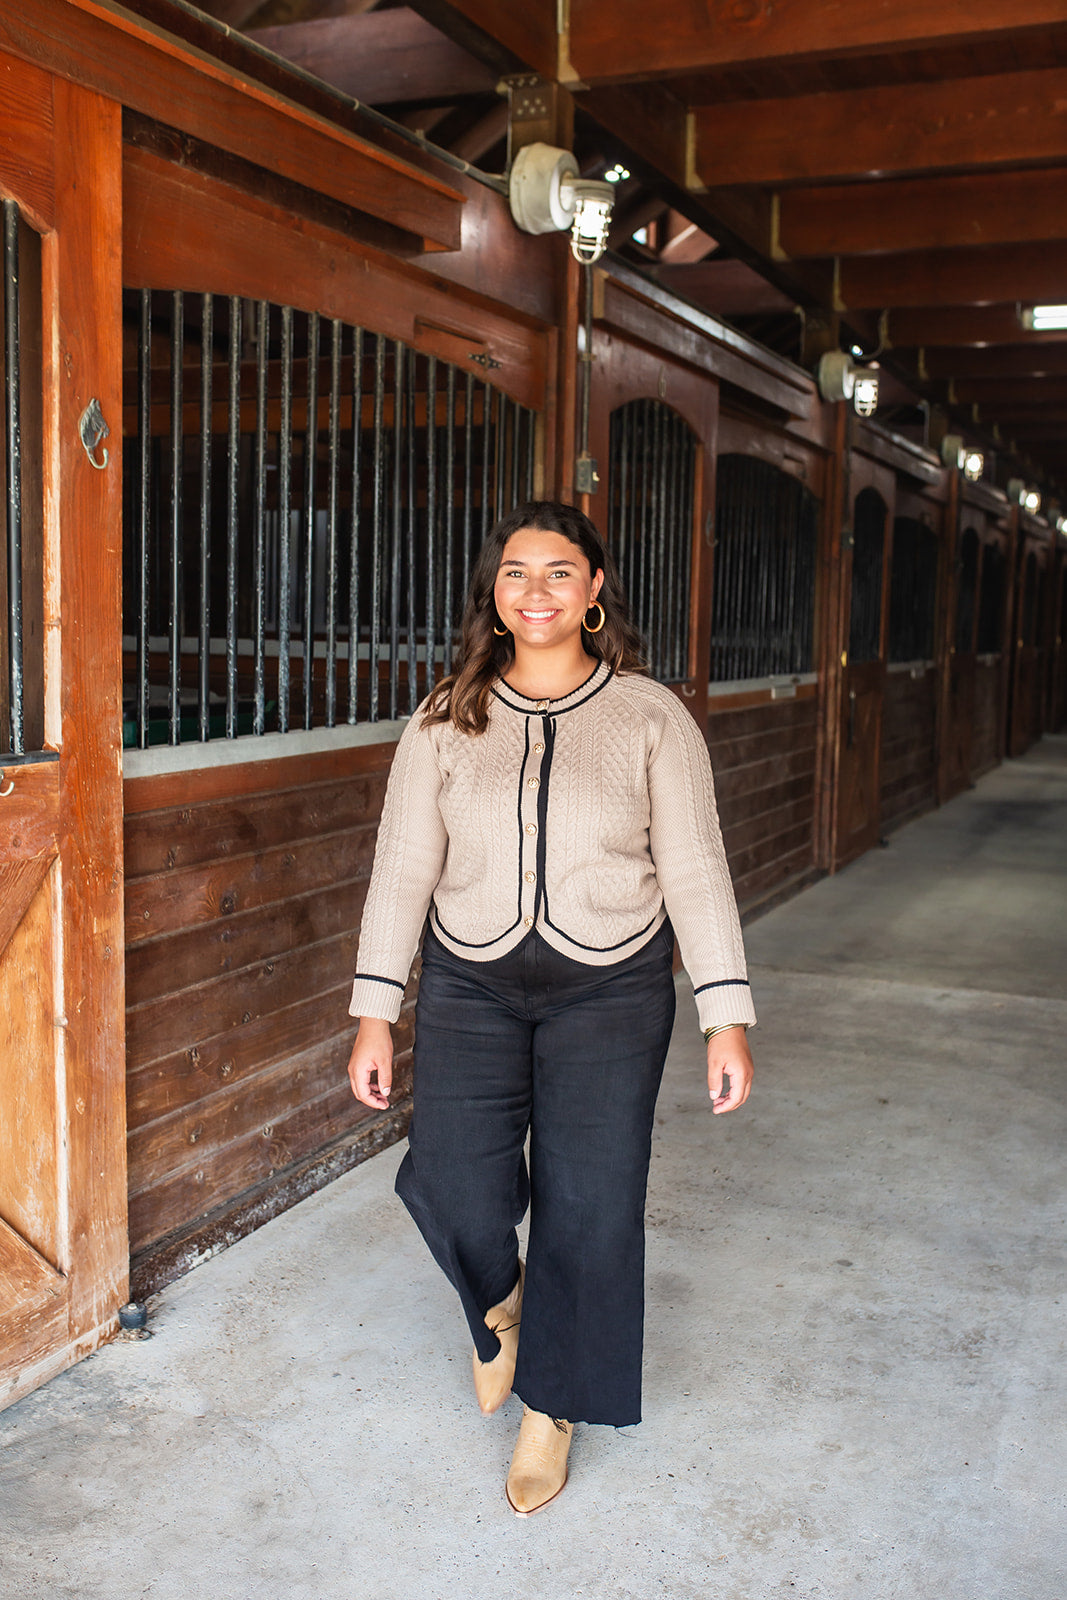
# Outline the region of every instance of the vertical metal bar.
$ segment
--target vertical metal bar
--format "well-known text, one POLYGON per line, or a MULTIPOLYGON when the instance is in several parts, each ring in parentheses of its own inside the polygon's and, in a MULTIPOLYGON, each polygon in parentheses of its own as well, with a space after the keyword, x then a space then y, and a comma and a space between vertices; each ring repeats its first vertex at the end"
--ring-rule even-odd
POLYGON ((313 724, 314 670, 314 619, 315 503, 318 425, 319 315, 313 311, 307 318, 307 404, 304 450, 303 557, 304 579, 302 629, 303 670, 303 727, 309 730, 313 724))
POLYGON ((212 376, 214 315, 213 296, 207 292, 202 295, 201 326, 200 445, 200 533, 198 673, 198 728, 200 741, 207 741, 210 733, 210 711, 211 533, 212 376))
POLYGON ((385 490, 384 427, 385 337, 379 333, 376 338, 373 434, 373 496, 371 625, 369 669, 370 721, 377 721, 379 716, 379 660, 381 644, 383 551, 384 541, 384 494, 385 490))
POLYGON ((152 441, 151 436, 151 291, 143 288, 140 292, 140 318, 138 338, 138 402, 139 488, 136 538, 138 582, 137 615, 137 690, 136 721, 138 746, 145 749, 149 743, 150 609, 150 545, 152 441))
POLYGON ((509 509, 520 503, 519 490, 519 465, 521 449, 520 431, 522 414, 522 409, 516 400, 512 405, 512 433, 510 457, 511 478, 509 496, 509 509))
POLYGON ((362 327, 353 329, 352 440, 352 458, 349 567, 348 660, 347 722, 354 725, 358 719, 358 692, 360 629, 360 569, 362 518, 362 418, 364 341, 362 327))
POLYGON ((226 585, 226 738, 236 738, 238 730, 238 602, 239 579, 238 568, 240 433, 241 342, 242 302, 238 296, 230 296, 229 304, 228 387, 226 585))
POLYGON ((427 361, 426 398, 426 438, 425 457, 427 466, 425 539, 426 559, 426 615, 425 619, 426 645, 425 687, 428 692, 436 682, 437 586, 438 582, 437 561, 438 530, 437 525, 437 360, 432 354, 427 361))
POLYGON ((463 525, 462 571, 462 593, 465 598, 469 588, 471 558, 473 501, 473 410, 474 382, 472 373, 466 373, 465 378, 463 525))
POLYGON ((533 499, 536 469, 537 414, 532 408, 528 408, 526 412, 528 424, 526 473, 526 481, 523 499, 529 500, 533 499))
POLYGON ((266 509, 267 442, 270 309, 268 301, 259 301, 256 314, 256 457, 255 512, 253 556, 254 620, 253 658, 254 662, 254 705, 253 728, 256 735, 265 733, 265 695, 266 509))
POLYGON ((446 400, 444 495, 445 528, 444 533, 443 614, 442 621, 443 643, 443 670, 446 675, 451 673, 454 624, 454 559, 456 367, 450 363, 447 367, 446 400))
POLYGON ((632 513, 633 421, 633 406, 627 403, 613 414, 613 432, 617 430, 619 439, 618 494, 618 528, 617 557, 623 583, 633 607, 631 541, 632 513))
POLYGON ((399 340, 393 340, 393 430, 392 517, 391 521, 389 643, 390 650, 389 691, 390 718, 396 720, 399 710, 399 651, 402 526, 404 380, 404 349, 399 340))
POLYGON ((325 726, 334 727, 336 720, 337 577, 339 494, 341 346, 342 323, 333 318, 330 333, 330 381, 328 439, 329 465, 326 582, 326 600, 325 726))
POLYGON ((291 681, 291 551, 290 547, 292 448, 293 310, 283 305, 281 312, 281 403, 279 435, 278 534, 278 705, 279 731, 287 732, 289 728, 291 681))
POLYGON ((405 413, 407 471, 406 475, 407 501, 405 523, 407 613, 406 636, 408 679, 408 714, 414 713, 419 701, 417 681, 417 597, 416 588, 417 566, 417 416, 416 412, 417 390, 417 353, 411 350, 404 352, 404 359, 409 369, 405 413))
POLYGON ((171 438, 170 592, 169 643, 169 735, 171 744, 179 744, 181 729, 181 655, 184 591, 183 576, 183 504, 182 500, 183 454, 183 415, 184 304, 182 291, 174 291, 172 296, 171 357, 171 438))
POLYGON ((497 422, 494 485, 494 520, 498 520, 504 514, 505 508, 504 501, 506 490, 507 450, 509 399, 501 392, 497 393, 497 422))
POLYGON ((481 501, 482 521, 481 535, 484 542, 493 519, 489 502, 489 492, 492 434, 492 400, 493 392, 489 384, 485 382, 482 386, 483 393, 482 466, 481 501))

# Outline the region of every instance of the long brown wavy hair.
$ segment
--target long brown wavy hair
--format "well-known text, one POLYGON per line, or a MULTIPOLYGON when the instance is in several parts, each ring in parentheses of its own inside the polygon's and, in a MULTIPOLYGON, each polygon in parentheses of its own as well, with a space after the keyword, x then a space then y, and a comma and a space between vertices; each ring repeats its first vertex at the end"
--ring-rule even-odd
POLYGON ((606 613, 603 627, 594 634, 582 629, 582 646, 592 658, 608 662, 616 672, 646 673, 642 637, 633 623, 616 564, 592 521, 576 508, 558 501, 533 501, 518 506, 494 524, 476 560, 465 606, 455 670, 435 688, 424 716, 427 724, 451 722, 462 732, 482 734, 487 728, 492 683, 499 676, 505 676, 514 661, 514 641, 510 631, 501 638, 493 632, 499 621, 494 598, 495 583, 508 540, 521 529, 559 533, 581 550, 594 574, 599 568, 605 577, 597 598, 606 613))

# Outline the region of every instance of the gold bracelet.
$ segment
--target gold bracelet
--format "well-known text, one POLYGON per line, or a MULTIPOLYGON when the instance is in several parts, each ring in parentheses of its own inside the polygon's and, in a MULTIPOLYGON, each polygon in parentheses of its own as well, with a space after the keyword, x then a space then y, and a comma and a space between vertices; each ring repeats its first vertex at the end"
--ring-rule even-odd
POLYGON ((715 1034, 737 1026, 743 1027, 747 1031, 749 1024, 745 1023, 729 1023, 710 1027, 703 1030, 703 1037, 706 1044, 715 1034))

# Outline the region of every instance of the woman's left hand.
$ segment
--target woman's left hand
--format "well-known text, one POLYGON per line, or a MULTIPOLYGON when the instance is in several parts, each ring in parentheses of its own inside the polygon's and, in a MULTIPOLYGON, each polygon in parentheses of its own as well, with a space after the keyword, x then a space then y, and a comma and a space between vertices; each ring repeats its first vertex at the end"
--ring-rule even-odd
POLYGON ((748 1098, 754 1072, 753 1060, 748 1046, 745 1028, 740 1025, 717 1032, 707 1041, 708 1086, 713 1112, 717 1114, 728 1112, 742 1105, 748 1098))

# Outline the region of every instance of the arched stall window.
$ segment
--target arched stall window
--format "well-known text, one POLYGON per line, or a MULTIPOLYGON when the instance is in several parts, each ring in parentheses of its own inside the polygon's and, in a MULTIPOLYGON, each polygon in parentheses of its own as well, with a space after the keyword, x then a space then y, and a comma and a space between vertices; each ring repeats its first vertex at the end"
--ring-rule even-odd
POLYGON ((637 624, 646 639, 651 674, 662 682, 680 682, 689 677, 689 625, 695 478, 698 440, 683 418, 657 399, 635 399, 613 410, 610 421, 610 494, 607 533, 637 624))
POLYGON ((874 488, 865 488, 856 497, 854 515, 849 648, 849 661, 854 665, 877 660, 880 654, 881 632, 882 579, 887 511, 886 502, 874 488))
POLYGON ((710 675, 712 681, 730 681, 809 672, 813 666, 813 633, 819 502, 802 483, 770 462, 739 454, 721 456, 717 468, 716 523, 710 675))
POLYGON ((960 653, 971 653, 975 647, 975 620, 979 561, 979 537, 975 528, 968 528, 962 533, 957 569, 958 579, 955 638, 956 650, 960 653))
POLYGON ((900 517, 895 519, 891 571, 889 638, 889 661, 894 662, 928 661, 933 658, 938 570, 938 541, 934 531, 916 518, 900 517))
POLYGON ((978 654, 986 655, 998 653, 1003 649, 1005 591, 1005 562, 1002 548, 997 544, 986 544, 982 552, 978 613, 978 625, 976 647, 978 654))

